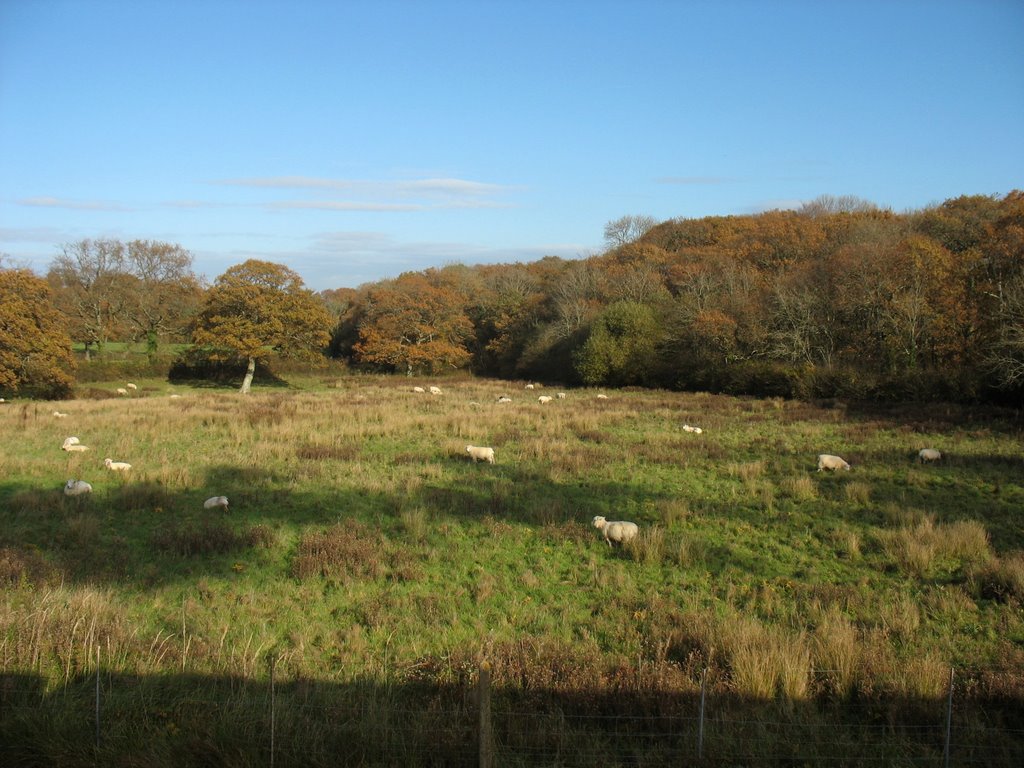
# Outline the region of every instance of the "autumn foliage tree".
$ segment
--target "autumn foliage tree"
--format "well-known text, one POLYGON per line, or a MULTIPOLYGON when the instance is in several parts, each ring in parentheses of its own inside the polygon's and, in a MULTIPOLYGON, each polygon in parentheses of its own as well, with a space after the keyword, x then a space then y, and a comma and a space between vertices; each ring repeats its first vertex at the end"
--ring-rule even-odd
POLYGON ((752 394, 897 398, 990 398, 1010 402, 1024 390, 1020 299, 1024 282, 1024 193, 1016 191, 1003 196, 963 196, 919 212, 897 214, 855 197, 823 196, 796 210, 656 222, 642 217, 624 217, 607 225, 605 253, 578 259, 544 258, 537 262, 427 271, 361 288, 341 316, 338 347, 355 361, 407 372, 468 364, 476 373, 553 381, 613 384, 636 383, 752 394))
POLYGON ((230 268, 218 278, 208 292, 193 335, 193 340, 212 360, 240 360, 246 363, 246 371, 240 392, 247 393, 250 389, 257 362, 264 361, 273 353, 294 357, 320 355, 329 342, 332 319, 320 299, 304 286, 301 276, 283 265, 257 260, 249 260, 230 268))
POLYGON ((465 298, 452 288, 437 281, 435 272, 424 273, 407 273, 394 280, 383 283, 367 293, 358 330, 358 341, 353 348, 357 361, 410 375, 418 371, 434 372, 462 367, 470 360, 471 354, 466 345, 473 338, 473 327, 464 310, 465 298))
POLYGON ((0 269, 0 393, 7 395, 26 394, 52 398, 63 398, 70 394, 73 383, 74 362, 71 352, 71 341, 59 312, 53 307, 47 282, 25 269, 0 269))

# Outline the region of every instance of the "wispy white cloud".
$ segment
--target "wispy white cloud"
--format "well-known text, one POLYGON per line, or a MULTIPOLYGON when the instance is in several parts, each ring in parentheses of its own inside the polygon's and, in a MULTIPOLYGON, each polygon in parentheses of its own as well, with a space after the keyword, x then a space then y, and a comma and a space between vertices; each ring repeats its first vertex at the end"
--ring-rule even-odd
POLYGON ((500 197, 513 191, 517 187, 448 177, 408 178, 396 180, 338 179, 291 175, 287 176, 259 177, 225 179, 214 182, 219 185, 282 192, 302 191, 314 199, 275 200, 264 203, 265 207, 276 210, 308 210, 357 212, 413 212, 420 211, 511 207, 510 203, 500 197))
POLYGON ((118 203, 106 201, 72 200, 48 196, 36 196, 21 199, 16 201, 19 205, 30 207, 55 208, 77 210, 123 212, 132 211, 132 209, 118 203))
POLYGON ((292 175, 286 176, 225 179, 214 182, 219 185, 271 189, 285 189, 347 191, 385 197, 420 195, 476 196, 489 196, 511 191, 515 187, 455 178, 430 178, 397 180, 335 179, 292 175))
POLYGON ((241 251, 196 251, 198 268, 209 276, 215 276, 232 264, 247 258, 260 258, 290 266, 301 274, 307 286, 315 290, 357 286, 369 282, 395 277, 404 272, 418 271, 453 263, 482 264, 533 262, 551 254, 573 259, 585 249, 579 244, 557 244, 504 248, 496 248, 467 242, 405 241, 383 232, 367 231, 333 231, 311 234, 305 238, 294 239, 289 243, 265 243, 265 247, 254 246, 241 251))
POLYGON ((689 185, 693 186, 710 185, 715 185, 740 182, 740 179, 732 177, 706 176, 668 176, 655 179, 656 183, 674 185, 689 185))
POLYGON ((44 243, 55 244, 67 239, 68 235, 64 230, 53 227, 9 227, 0 229, 0 244, 27 243, 44 243))
POLYGON ((426 206, 419 204, 389 203, 379 203, 323 200, 324 201, 280 201, 267 203, 266 207, 277 210, 316 210, 339 211, 381 212, 399 212, 424 210, 426 206))

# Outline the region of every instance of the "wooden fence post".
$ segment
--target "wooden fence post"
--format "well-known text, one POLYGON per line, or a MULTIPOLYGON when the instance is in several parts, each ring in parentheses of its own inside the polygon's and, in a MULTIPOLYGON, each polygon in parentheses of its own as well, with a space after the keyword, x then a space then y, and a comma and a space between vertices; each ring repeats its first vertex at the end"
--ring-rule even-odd
POLYGON ((479 715, 479 768, 493 768, 494 764, 493 738, 491 712, 491 666, 487 660, 480 663, 478 685, 479 715))
POLYGON ((275 667, 276 657, 272 654, 269 659, 270 665, 270 703, 271 707, 270 720, 270 768, 274 768, 275 738, 275 711, 276 707, 275 692, 275 667))
POLYGON ((949 768, 951 756, 951 737, 952 715, 953 690, 954 684, 954 669, 952 666, 950 670, 947 709, 947 714, 946 733, 944 755, 944 764, 945 768, 949 768))
POLYGON ((701 760, 703 756, 704 723, 706 692, 706 685, 707 669, 706 666, 702 673, 699 713, 698 740, 698 759, 701 760))
POLYGON ((96 669, 95 692, 95 746, 98 751, 101 744, 101 736, 100 713, 101 709, 100 700, 100 648, 98 644, 96 647, 96 669))

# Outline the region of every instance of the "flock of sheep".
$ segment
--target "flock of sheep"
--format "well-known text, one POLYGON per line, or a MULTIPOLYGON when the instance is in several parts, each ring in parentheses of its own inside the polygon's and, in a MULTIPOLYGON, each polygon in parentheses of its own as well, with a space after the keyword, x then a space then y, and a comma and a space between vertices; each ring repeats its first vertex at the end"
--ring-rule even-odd
MULTIPOLYGON (((63 489, 64 495, 70 497, 84 496, 92 492, 92 485, 85 480, 72 478, 68 479, 63 489)), ((66 452, 71 453, 85 452, 89 450, 88 446, 82 444, 80 438, 76 436, 69 436, 63 442, 61 449, 66 452)), ((126 473, 132 471, 132 466, 129 462, 115 461, 108 457, 102 462, 107 470, 120 473, 126 473)), ((204 503, 204 509, 220 508, 227 511, 229 503, 227 497, 222 495, 208 498, 204 503)), ((126 387, 115 390, 121 395, 127 395, 130 390, 137 390, 137 385, 129 382, 126 387)), ((57 418, 66 418, 68 414, 55 410, 52 415, 57 418)))
MULTIPOLYGON (((592 521, 593 526, 599 530, 610 547, 614 544, 625 545, 637 538, 639 528, 636 523, 628 521, 608 521, 604 516, 595 516, 592 521)), ((851 470, 850 464, 838 455, 820 453, 817 457, 817 471, 851 470)), ((466 445, 466 452, 474 463, 484 461, 493 465, 495 461, 495 452, 493 447, 466 445)), ((93 487, 83 479, 69 479, 63 488, 65 496, 74 497, 91 493, 93 487)), ((61 449, 66 452, 83 452, 89 450, 78 437, 72 436, 65 439, 61 449)), ((933 448, 924 448, 919 451, 917 459, 923 464, 942 460, 941 452, 933 448)), ((211 496, 203 502, 204 509, 220 508, 226 511, 229 505, 227 496, 211 496)), ((126 462, 116 461, 108 457, 104 459, 104 466, 111 471, 124 473, 132 470, 132 465, 126 462)), ((438 386, 423 387, 413 386, 412 393, 439 395, 444 394, 438 386)), ((566 392, 558 392, 555 397, 542 395, 537 398, 540 404, 547 404, 556 398, 560 400, 567 398, 566 392)), ((686 433, 703 434, 702 428, 684 424, 682 428, 686 433)), ((117 389, 118 394, 124 396, 138 387, 129 382, 125 387, 117 389)), ((505 393, 497 397, 496 402, 502 404, 512 402, 512 398, 505 393)), ((52 416, 63 419, 67 417, 67 413, 54 411, 52 416)), ((533 391, 537 386, 529 382, 524 389, 533 391)), ((608 396, 600 392, 596 397, 603 400, 608 396)))
MULTIPOLYGON (((636 523, 628 521, 608 521, 604 516, 595 516, 591 522, 602 534, 610 548, 615 544, 625 545, 634 540, 638 534, 639 528, 636 523)), ((851 468, 849 463, 839 456, 830 454, 818 454, 817 459, 817 471, 829 470, 834 471, 841 469, 849 471, 851 468)), ((474 463, 485 461, 490 464, 495 464, 495 452, 493 447, 466 445, 466 452, 474 463)), ((941 452, 933 448, 924 448, 919 451, 917 460, 922 463, 938 462, 942 457, 941 452)), ((682 431, 693 434, 703 434, 703 428, 684 423, 682 431)), ((497 403, 512 403, 512 398, 505 393, 497 397, 497 403)), ((537 399, 542 405, 551 402, 554 398, 542 395, 537 399)), ((432 385, 429 389, 430 394, 440 395, 443 391, 438 387, 432 385)), ((415 393, 423 393, 427 391, 422 387, 416 386, 411 389, 415 393)), ((529 383, 525 385, 525 390, 534 390, 536 385, 529 383)), ((566 399, 566 393, 559 391, 557 399, 566 399)), ((597 399, 608 399, 604 393, 596 395, 597 399)))

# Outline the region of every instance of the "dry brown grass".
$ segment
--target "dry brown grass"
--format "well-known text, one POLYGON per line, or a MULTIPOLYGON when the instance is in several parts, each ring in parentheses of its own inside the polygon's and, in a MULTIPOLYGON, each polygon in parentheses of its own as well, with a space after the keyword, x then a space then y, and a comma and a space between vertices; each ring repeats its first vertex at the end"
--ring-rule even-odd
POLYGON ((719 628, 733 686, 737 693, 761 699, 771 699, 780 694, 790 700, 806 699, 810 691, 811 673, 811 655, 810 644, 804 632, 790 632, 782 628, 768 627, 754 619, 738 615, 724 619, 719 628))
POLYGON ((805 475, 794 477, 787 477, 781 481, 781 488, 784 495, 789 498, 799 502, 812 501, 817 498, 817 487, 811 477, 805 475))
POLYGON ((978 521, 959 521, 949 524, 936 524, 934 516, 926 515, 915 524, 903 526, 894 531, 883 531, 877 534, 883 549, 907 574, 923 579, 942 559, 959 561, 960 569, 970 570, 987 562, 992 555, 987 532, 978 521))
POLYGON ((842 698, 848 697, 857 686, 860 646, 857 629, 848 617, 834 607, 823 612, 814 633, 813 640, 815 665, 819 672, 819 676, 827 690, 842 698))
POLYGON ((649 564, 660 563, 666 554, 665 541, 665 530, 661 526, 643 526, 634 540, 625 546, 634 559, 649 564))
POLYGON ((1024 605, 1024 551, 1018 550, 999 557, 993 557, 971 577, 978 595, 983 598, 996 600, 1003 603, 1012 602, 1024 605))

